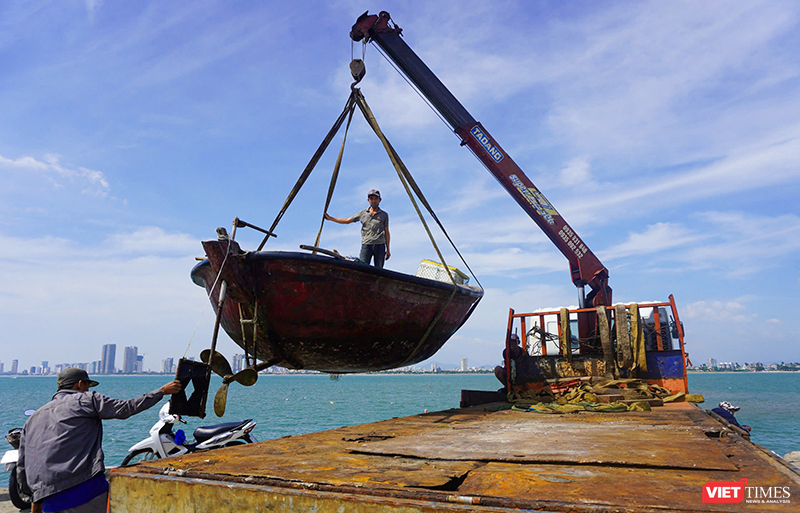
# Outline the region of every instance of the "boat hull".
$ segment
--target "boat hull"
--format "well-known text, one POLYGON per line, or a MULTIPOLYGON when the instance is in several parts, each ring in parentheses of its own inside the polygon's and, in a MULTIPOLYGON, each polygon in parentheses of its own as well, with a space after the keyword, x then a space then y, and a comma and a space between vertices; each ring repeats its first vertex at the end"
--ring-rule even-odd
POLYGON ((216 309, 221 280, 228 282, 228 291, 221 318, 221 326, 234 342, 250 354, 254 353, 261 360, 292 369, 306 369, 334 373, 368 372, 402 367, 423 361, 434 355, 466 320, 483 295, 482 289, 444 283, 377 268, 360 263, 318 255, 290 252, 241 252, 235 242, 209 241, 203 243, 208 259, 194 267, 192 279, 207 290, 216 309), (256 321, 242 323, 242 319, 256 321))

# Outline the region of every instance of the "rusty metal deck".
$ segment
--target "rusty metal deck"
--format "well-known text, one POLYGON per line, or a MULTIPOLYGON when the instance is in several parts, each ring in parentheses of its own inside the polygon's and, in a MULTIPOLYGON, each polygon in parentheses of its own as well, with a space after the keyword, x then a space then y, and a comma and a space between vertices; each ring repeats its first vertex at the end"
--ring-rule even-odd
POLYGON ((111 512, 300 511, 507 511, 530 510, 587 512, 608 511, 800 511, 800 474, 758 446, 748 442, 694 405, 679 402, 645 412, 606 413, 582 412, 560 416, 499 409, 497 405, 450 410, 343 428, 151 462, 111 471, 111 512), (753 496, 779 488, 782 500, 769 502, 711 503, 702 502, 702 486, 709 482, 737 482, 747 478, 753 496))

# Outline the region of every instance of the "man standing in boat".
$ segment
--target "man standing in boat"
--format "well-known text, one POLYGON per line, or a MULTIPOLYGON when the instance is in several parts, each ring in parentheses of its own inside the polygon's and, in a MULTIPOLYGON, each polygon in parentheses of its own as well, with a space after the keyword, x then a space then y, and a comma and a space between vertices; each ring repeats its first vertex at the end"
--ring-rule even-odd
POLYGON ((362 244, 359 259, 368 264, 374 258, 374 265, 379 268, 384 268, 384 261, 389 259, 391 255, 390 250, 389 214, 379 208, 381 200, 380 192, 376 189, 371 189, 368 193, 367 198, 370 206, 349 218, 337 218, 325 213, 324 219, 341 224, 350 224, 360 220, 362 224, 361 232, 362 238, 362 244))

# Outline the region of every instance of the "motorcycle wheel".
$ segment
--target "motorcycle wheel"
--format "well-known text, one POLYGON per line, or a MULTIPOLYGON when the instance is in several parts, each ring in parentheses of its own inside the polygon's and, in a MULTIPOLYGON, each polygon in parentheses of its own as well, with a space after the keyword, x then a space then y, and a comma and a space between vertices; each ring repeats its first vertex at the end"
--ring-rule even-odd
POLYGON ((137 463, 145 461, 149 461, 161 458, 158 454, 151 449, 141 449, 130 453, 124 458, 120 466, 126 466, 137 463))
POLYGON ((22 492, 18 483, 16 475, 16 468, 12 468, 10 473, 8 490, 10 499, 13 505, 20 510, 28 510, 31 506, 31 498, 22 492))

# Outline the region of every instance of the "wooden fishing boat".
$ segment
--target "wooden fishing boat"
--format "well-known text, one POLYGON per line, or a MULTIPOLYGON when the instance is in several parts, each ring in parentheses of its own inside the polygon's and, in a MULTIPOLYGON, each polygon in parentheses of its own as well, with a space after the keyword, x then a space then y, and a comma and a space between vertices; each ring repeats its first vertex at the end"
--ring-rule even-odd
POLYGON ((227 295, 222 307, 221 326, 237 345, 264 362, 292 369, 307 369, 333 373, 347 373, 385 370, 418 363, 434 355, 465 322, 483 295, 481 288, 442 282, 375 267, 341 258, 309 253, 274 251, 243 252, 234 240, 203 241, 207 258, 192 269, 192 281, 206 289, 216 309, 222 280, 227 283, 227 295))

